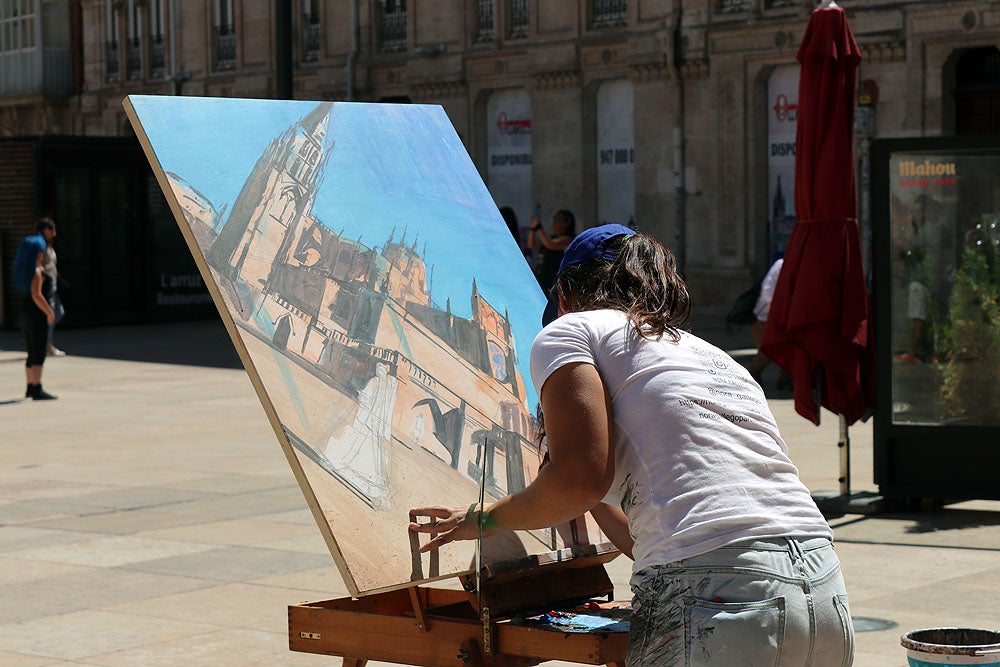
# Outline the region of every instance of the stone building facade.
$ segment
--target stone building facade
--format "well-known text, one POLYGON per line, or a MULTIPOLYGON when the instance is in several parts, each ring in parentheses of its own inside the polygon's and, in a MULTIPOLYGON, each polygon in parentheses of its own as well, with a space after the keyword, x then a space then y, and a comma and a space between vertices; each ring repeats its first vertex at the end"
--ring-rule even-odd
MULTIPOLYGON (((120 105, 125 94, 152 94, 429 103, 443 105, 498 203, 512 206, 524 227, 539 202, 545 222, 559 208, 571 208, 583 228, 607 220, 633 224, 675 248, 700 306, 724 306, 766 269, 792 219, 792 187, 786 178, 775 188, 790 159, 787 120, 794 120, 797 89, 796 53, 815 0, 254 0, 71 0, 68 11, 77 87, 62 97, 0 97, 0 131, 59 132, 90 136, 122 136, 131 133, 120 105)), ((1000 3, 996 0, 840 0, 864 55, 857 79, 864 83, 859 156, 869 138, 1000 131, 1000 3)), ((33 0, 40 13, 51 3, 33 0)))

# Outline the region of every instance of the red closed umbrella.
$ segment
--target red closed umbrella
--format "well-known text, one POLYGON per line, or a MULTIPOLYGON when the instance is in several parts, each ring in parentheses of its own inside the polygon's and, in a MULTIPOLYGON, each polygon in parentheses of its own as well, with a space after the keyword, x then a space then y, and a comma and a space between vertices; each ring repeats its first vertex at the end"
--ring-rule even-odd
POLYGON ((870 415, 874 407, 874 347, 856 211, 853 147, 853 120, 856 74, 861 55, 842 8, 831 2, 814 11, 796 58, 801 62, 795 162, 795 211, 798 220, 789 239, 761 345, 764 352, 793 377, 796 412, 819 425, 821 405, 845 418, 847 426, 870 415))

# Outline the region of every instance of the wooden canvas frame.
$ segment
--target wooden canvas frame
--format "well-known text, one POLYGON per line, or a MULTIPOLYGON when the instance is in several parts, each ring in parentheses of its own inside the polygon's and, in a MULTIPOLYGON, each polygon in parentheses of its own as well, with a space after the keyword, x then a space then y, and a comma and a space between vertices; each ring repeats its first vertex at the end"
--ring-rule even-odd
MULTIPOLYGON (((418 538, 406 530, 408 506, 429 503, 460 505, 477 500, 481 484, 489 500, 529 484, 541 459, 532 420, 538 402, 526 376, 527 348, 537 331, 545 299, 443 110, 438 106, 131 96, 122 103, 351 596, 382 592, 469 573, 474 565, 473 543, 454 543, 431 555, 417 553, 418 538), (454 265, 474 266, 464 287, 469 313, 461 312, 456 280, 445 278, 454 265), (371 241, 366 233, 394 215, 400 224, 371 241), (216 202, 209 189, 221 183, 236 194, 216 202), (342 174, 347 181, 332 184, 341 199, 331 204, 326 188, 342 174), (440 297, 431 288, 437 279, 450 286, 440 297)), ((605 542, 591 518, 581 518, 572 529, 499 534, 482 543, 482 562, 487 566, 605 542)))

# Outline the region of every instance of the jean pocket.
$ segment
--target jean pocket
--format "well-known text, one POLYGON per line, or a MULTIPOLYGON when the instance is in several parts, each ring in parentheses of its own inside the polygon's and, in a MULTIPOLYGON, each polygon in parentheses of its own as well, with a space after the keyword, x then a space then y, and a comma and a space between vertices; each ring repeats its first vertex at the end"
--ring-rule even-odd
POLYGON ((685 599, 685 666, 696 667, 703 665, 747 665, 762 666, 779 664, 785 630, 785 600, 782 596, 759 601, 747 602, 717 602, 692 598, 685 599))
POLYGON ((839 594, 834 597, 834 605, 839 616, 844 638, 842 667, 849 667, 853 664, 855 647, 855 641, 853 623, 850 613, 847 594, 839 594))

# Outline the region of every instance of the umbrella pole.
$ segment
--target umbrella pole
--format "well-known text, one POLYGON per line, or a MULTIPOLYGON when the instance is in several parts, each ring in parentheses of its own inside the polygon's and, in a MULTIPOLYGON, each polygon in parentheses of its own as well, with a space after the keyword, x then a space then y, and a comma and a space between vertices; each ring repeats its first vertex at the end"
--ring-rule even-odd
POLYGON ((841 496, 846 497, 850 495, 850 446, 848 428, 846 419, 843 415, 839 415, 840 437, 838 444, 840 463, 840 475, 839 479, 841 496))

